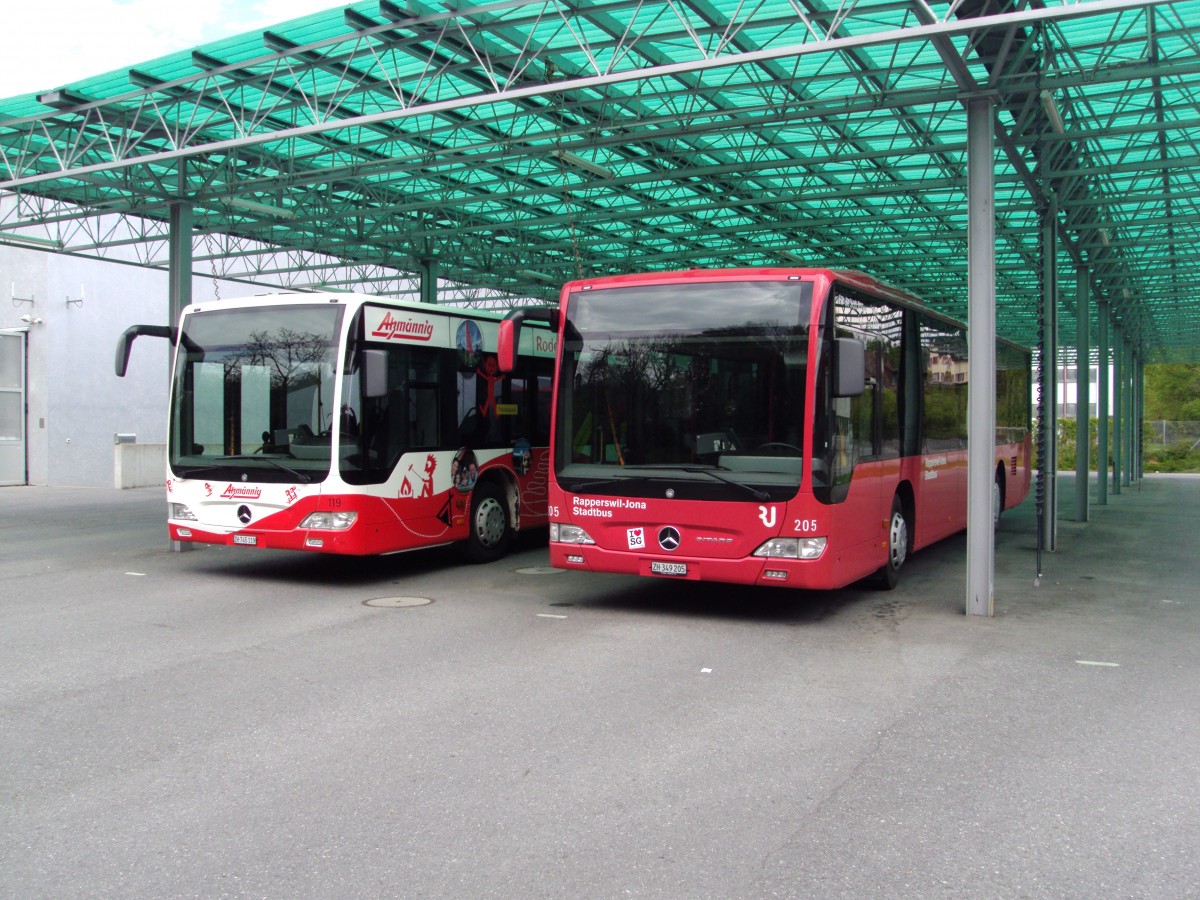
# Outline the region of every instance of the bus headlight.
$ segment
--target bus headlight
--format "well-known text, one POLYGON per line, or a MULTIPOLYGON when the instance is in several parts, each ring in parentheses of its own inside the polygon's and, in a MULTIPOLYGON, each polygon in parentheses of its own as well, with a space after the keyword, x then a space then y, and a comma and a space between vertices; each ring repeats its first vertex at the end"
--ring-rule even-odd
POLYGON ((308 515, 301 522, 298 528, 313 530, 344 530, 349 528, 356 522, 357 512, 340 512, 315 512, 308 515))
POLYGON ((169 503, 169 518, 188 521, 199 521, 196 517, 185 504, 179 503, 169 503))
POLYGON ((594 540, 582 528, 573 525, 551 522, 549 526, 549 541, 571 544, 595 544, 594 540))
POLYGON ((760 557, 797 559, 809 560, 819 558, 824 552, 826 545, 826 537, 814 538, 773 538, 762 545, 754 552, 753 556, 760 557))

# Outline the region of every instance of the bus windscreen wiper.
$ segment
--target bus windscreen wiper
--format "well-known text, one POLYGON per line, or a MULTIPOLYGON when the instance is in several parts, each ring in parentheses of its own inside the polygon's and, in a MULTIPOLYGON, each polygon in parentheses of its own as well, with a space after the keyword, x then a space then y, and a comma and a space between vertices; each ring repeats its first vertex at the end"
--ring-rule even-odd
POLYGON ((593 488, 604 487, 616 484, 624 484, 647 480, 648 476, 628 476, 624 477, 616 477, 594 480, 571 486, 570 490, 574 492, 579 492, 588 490, 593 488))
POLYGON ((259 461, 266 462, 287 473, 303 483, 311 483, 311 476, 283 464, 271 457, 263 455, 230 455, 216 458, 223 462, 259 461))
POLYGON ((650 464, 635 467, 645 469, 645 468, 677 471, 707 475, 714 479, 746 490, 756 499, 765 501, 771 498, 769 494, 737 480, 722 475, 716 466, 681 465, 669 464, 650 464))
POLYGON ((744 483, 720 474, 716 467, 690 466, 678 467, 680 471, 705 474, 717 480, 746 490, 756 499, 765 501, 770 499, 770 495, 767 493, 744 483))

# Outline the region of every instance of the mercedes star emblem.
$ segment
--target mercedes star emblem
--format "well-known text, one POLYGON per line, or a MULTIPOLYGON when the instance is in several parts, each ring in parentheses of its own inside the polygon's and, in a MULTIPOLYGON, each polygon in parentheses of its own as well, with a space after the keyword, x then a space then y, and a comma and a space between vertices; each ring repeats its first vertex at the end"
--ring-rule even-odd
POLYGON ((665 526, 658 531, 658 541, 663 550, 669 551, 673 551, 677 549, 681 542, 680 532, 674 526, 665 526))
POLYGON ((252 518, 252 514, 250 508, 246 505, 242 505, 238 507, 237 514, 239 521, 243 524, 249 524, 252 518))

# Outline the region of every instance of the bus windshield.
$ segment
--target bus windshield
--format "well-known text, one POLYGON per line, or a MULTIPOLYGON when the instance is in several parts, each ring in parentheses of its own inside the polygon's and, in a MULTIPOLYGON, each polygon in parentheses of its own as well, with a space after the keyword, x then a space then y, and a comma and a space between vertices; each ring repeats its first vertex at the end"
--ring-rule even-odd
POLYGON ((660 494, 665 476, 680 497, 746 499, 747 485, 760 498, 784 499, 795 494, 804 466, 802 446, 812 282, 775 280, 629 286, 574 292, 569 296, 558 405, 555 473, 564 489, 650 496, 660 494))
POLYGON ((256 481, 319 481, 329 472, 331 457, 331 432, 337 409, 335 387, 338 336, 344 306, 289 304, 240 309, 212 309, 185 315, 175 371, 170 426, 169 463, 177 476, 232 479, 250 468, 256 481))

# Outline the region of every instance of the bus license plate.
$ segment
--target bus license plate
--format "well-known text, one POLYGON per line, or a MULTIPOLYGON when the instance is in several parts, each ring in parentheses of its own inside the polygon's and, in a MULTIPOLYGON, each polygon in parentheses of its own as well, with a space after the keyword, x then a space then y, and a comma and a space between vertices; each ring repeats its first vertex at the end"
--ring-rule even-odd
POLYGON ((656 574, 676 576, 683 576, 687 574, 687 566, 683 563, 656 561, 651 561, 650 568, 651 572, 656 574))
POLYGON ((257 535, 234 534, 233 539, 234 544, 248 545, 253 546, 257 544, 257 535))

